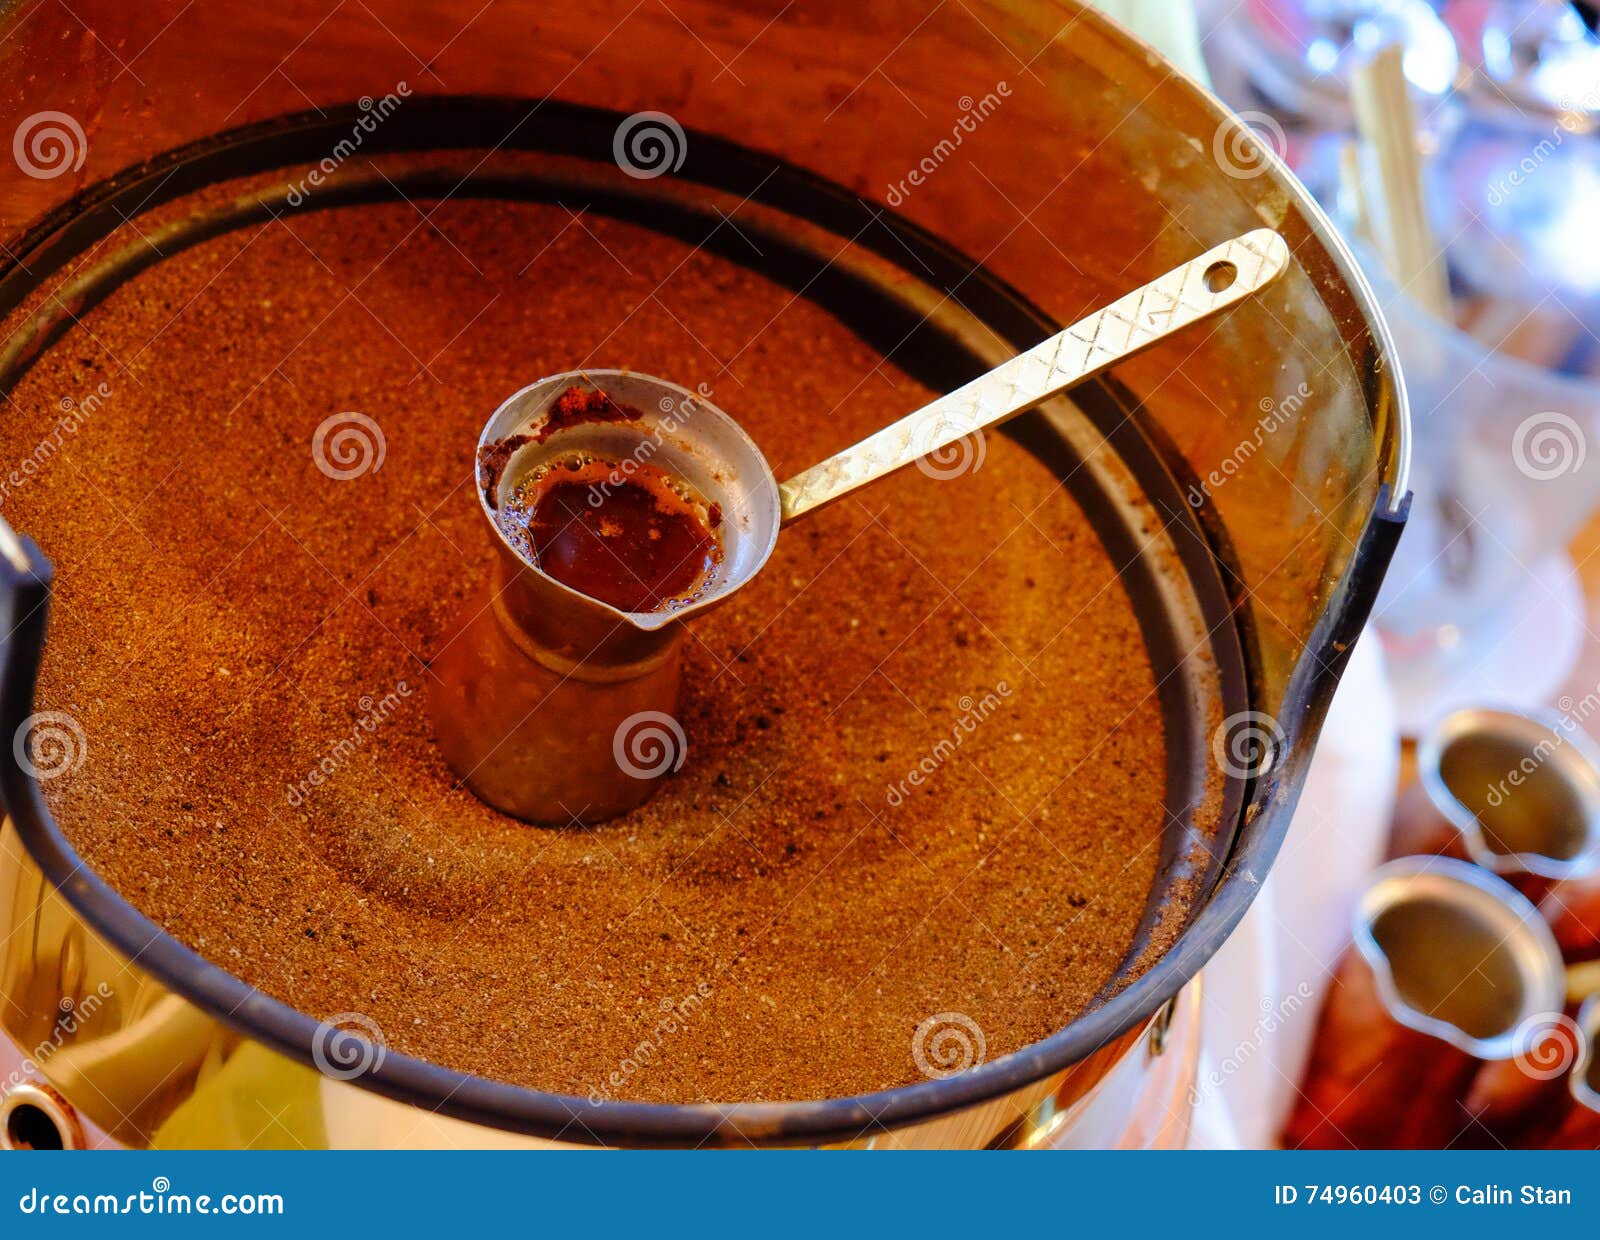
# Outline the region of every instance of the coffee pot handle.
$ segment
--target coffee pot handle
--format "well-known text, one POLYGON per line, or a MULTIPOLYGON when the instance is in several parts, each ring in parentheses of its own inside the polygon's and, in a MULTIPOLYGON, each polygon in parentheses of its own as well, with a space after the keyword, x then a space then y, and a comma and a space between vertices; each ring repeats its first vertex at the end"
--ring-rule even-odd
POLYGON ((1021 413, 1182 330, 1262 290, 1289 267, 1289 246, 1275 230, 1254 229, 1208 251, 1130 292, 1046 340, 779 485, 784 523, 888 474, 1021 413))

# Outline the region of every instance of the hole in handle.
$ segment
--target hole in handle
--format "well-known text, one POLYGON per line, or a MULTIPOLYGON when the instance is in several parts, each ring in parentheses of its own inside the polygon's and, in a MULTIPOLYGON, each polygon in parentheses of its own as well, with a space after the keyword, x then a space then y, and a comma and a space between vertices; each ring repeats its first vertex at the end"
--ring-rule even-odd
POLYGON ((1208 267, 1203 274, 1204 282, 1208 290, 1215 294, 1219 294, 1232 286, 1238 275, 1238 269, 1231 261, 1219 260, 1208 267))

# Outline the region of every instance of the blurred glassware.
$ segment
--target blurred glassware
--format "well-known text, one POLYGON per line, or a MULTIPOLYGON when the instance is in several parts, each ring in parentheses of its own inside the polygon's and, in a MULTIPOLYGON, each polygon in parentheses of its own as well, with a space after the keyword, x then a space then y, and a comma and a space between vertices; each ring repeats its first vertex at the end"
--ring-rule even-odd
POLYGON ((1297 0, 1200 0, 1208 64, 1219 94, 1268 139, 1325 206, 1339 199, 1341 156, 1356 130, 1351 88, 1359 67, 1391 42, 1402 47, 1404 69, 1418 111, 1418 144, 1429 165, 1430 216, 1446 248, 1459 325, 1487 345, 1565 374, 1600 378, 1600 248, 1593 241, 1593 221, 1600 216, 1600 37, 1594 29, 1596 7, 1557 0, 1297 0))
POLYGON ((1525 709, 1548 701, 1572 672, 1587 626, 1584 602, 1566 546, 1600 502, 1600 465, 1587 459, 1600 427, 1600 149, 1600 47, 1593 9, 1558 0, 1250 0, 1241 6, 1202 0, 1208 61, 1220 94, 1267 135, 1348 234, 1386 312, 1410 392, 1416 429, 1413 511, 1377 612, 1405 731, 1411 735, 1453 706, 1487 698, 1525 709), (1426 311, 1417 288, 1401 291, 1371 248, 1371 212, 1384 208, 1370 153, 1357 153, 1352 88, 1361 67, 1390 39, 1401 43, 1425 167, 1428 215, 1448 262, 1451 323, 1426 311))
POLYGON ((1413 87, 1428 98, 1441 99, 1456 82, 1461 63, 1455 37, 1427 0, 1248 0, 1242 5, 1202 0, 1199 13, 1209 26, 1208 59, 1220 89, 1235 107, 1247 106, 1226 90, 1223 73, 1250 92, 1249 102, 1271 109, 1282 122, 1321 129, 1348 128, 1353 120, 1349 99, 1351 79, 1357 66, 1382 47, 1397 43, 1404 48, 1404 70, 1413 87))
POLYGON ((1434 148, 1451 122, 1450 93, 1462 71, 1456 38, 1427 0, 1244 0, 1198 0, 1207 63, 1216 91, 1267 139, 1314 194, 1327 203, 1338 189, 1338 156, 1356 127, 1350 86, 1358 66, 1379 49, 1396 42, 1404 48, 1404 73, 1418 97, 1424 151, 1434 148))
MULTIPOLYGON (((1495 0, 1488 10, 1480 35, 1481 69, 1476 90, 1469 82, 1468 91, 1477 96, 1496 96, 1515 107, 1531 112, 1569 108, 1587 95, 1591 111, 1600 92, 1600 56, 1591 19, 1587 21, 1578 6, 1562 0, 1495 0), (1481 90, 1483 84, 1492 85, 1492 91, 1481 90)), ((1462 13, 1474 6, 1460 5, 1462 13)))
POLYGON ((1586 629, 1585 606, 1566 547, 1600 500, 1600 450, 1591 461, 1589 444, 1600 444, 1600 389, 1492 350, 1422 309, 1390 280, 1370 251, 1353 246, 1386 315, 1402 362, 1416 428, 1411 525, 1400 544, 1375 613, 1401 708, 1402 730, 1413 736, 1444 711, 1488 699, 1523 708, 1545 703, 1568 677, 1586 629))
POLYGON ((1466 107, 1435 160, 1432 181, 1436 228, 1450 240, 1449 255, 1461 325, 1486 345, 1564 374, 1600 376, 1600 344, 1592 327, 1600 318, 1600 247, 1593 238, 1594 221, 1600 217, 1600 41, 1572 5, 1561 0, 1497 0, 1487 9, 1480 36, 1479 62, 1461 86, 1466 107))

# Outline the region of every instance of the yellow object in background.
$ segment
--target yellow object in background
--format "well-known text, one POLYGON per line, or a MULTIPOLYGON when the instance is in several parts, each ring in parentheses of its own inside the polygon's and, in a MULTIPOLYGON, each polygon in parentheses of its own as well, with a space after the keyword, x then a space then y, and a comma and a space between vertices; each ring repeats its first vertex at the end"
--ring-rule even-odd
POLYGON ((245 1043, 181 1105, 153 1135, 153 1149, 319 1149, 327 1146, 318 1074, 260 1046, 245 1043))

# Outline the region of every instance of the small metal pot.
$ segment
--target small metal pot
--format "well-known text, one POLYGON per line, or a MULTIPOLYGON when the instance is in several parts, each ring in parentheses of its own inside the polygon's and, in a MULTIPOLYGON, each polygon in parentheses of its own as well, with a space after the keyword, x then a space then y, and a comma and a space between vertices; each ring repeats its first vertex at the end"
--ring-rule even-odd
POLYGON ((1376 870, 1359 900, 1353 918, 1354 945, 1340 967, 1322 1016, 1301 1100, 1286 1131, 1286 1143, 1322 1147, 1437 1147, 1456 1139, 1462 1126, 1458 1103, 1481 1062, 1526 1058, 1551 1026, 1561 1021, 1565 974, 1552 934, 1532 904, 1507 882, 1466 861, 1445 857, 1411 857, 1388 863, 1376 870))
POLYGON ((1473 708, 1450 712, 1420 738, 1417 748, 1418 781, 1401 800, 1391 850, 1396 853, 1452 853, 1517 882, 1527 895, 1538 897, 1551 882, 1587 876, 1600 864, 1600 749, 1573 721, 1548 713, 1528 714, 1508 710, 1473 708))

